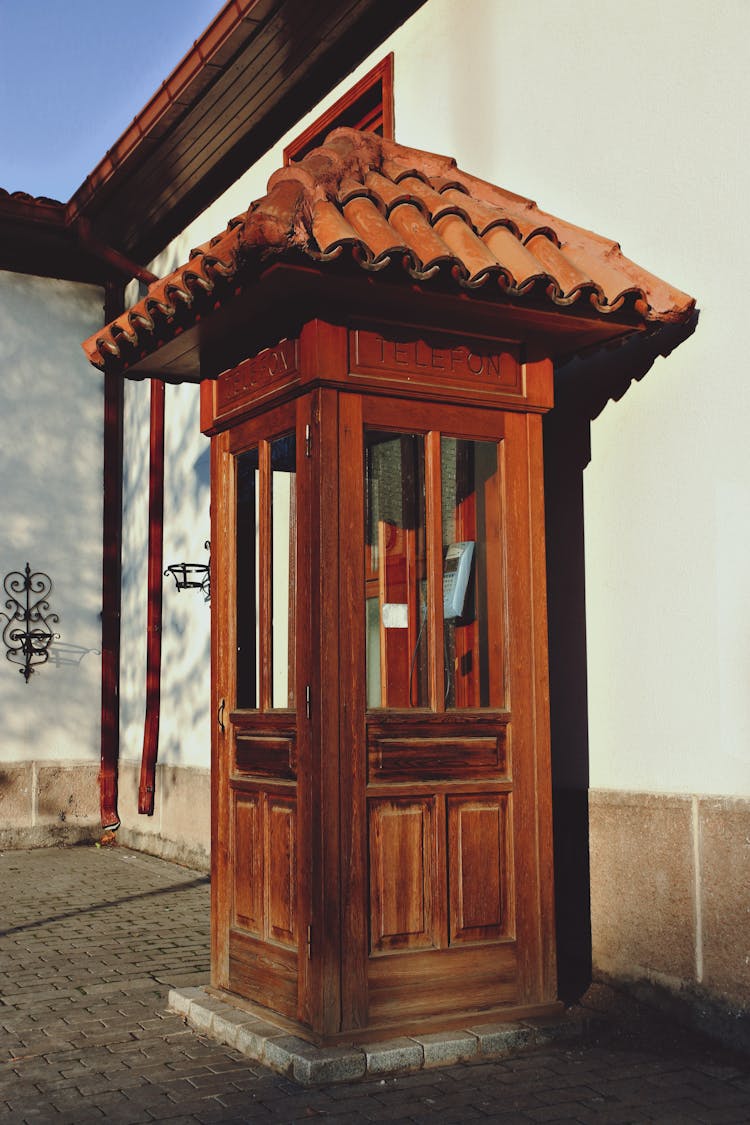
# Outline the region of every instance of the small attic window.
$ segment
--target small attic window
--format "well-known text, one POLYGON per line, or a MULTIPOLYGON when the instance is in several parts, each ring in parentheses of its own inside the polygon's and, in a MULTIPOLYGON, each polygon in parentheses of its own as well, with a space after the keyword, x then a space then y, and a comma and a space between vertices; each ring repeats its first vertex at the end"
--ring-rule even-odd
POLYGON ((375 133, 388 139, 394 139, 393 58, 392 52, 386 57, 284 149, 284 165, 300 160, 312 150, 322 144, 326 136, 335 128, 348 127, 375 133))

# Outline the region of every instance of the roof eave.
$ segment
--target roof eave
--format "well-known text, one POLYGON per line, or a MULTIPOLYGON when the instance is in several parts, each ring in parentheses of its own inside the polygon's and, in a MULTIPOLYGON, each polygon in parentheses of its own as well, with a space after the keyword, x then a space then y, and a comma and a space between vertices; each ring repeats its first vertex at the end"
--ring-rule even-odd
POLYGON ((191 318, 184 327, 178 314, 171 324, 161 325, 160 337, 137 351, 122 343, 122 356, 105 360, 101 369, 131 379, 155 378, 174 383, 216 379, 224 371, 283 338, 297 335, 304 323, 319 318, 335 324, 410 325, 425 332, 436 331, 523 341, 529 359, 547 357, 560 361, 579 353, 649 329, 632 310, 605 316, 584 310, 555 310, 538 303, 509 300, 499 292, 491 300, 488 295, 445 287, 440 290, 403 279, 384 282, 384 277, 343 271, 333 276, 329 268, 278 261, 266 268, 250 285, 233 284, 231 292, 207 305, 206 315, 191 318))

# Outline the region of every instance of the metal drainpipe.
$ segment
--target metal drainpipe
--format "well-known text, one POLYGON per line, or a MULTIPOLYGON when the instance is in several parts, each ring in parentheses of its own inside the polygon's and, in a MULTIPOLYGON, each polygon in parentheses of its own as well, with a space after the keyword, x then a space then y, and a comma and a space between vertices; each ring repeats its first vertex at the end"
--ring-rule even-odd
POLYGON ((138 805, 139 814, 154 815, 155 774, 158 751, 160 707, 163 559, 164 457, 165 383, 158 379, 151 379, 150 427, 148 586, 146 707, 138 805))
MULTIPOLYGON (((119 376, 105 375, 104 390, 103 457, 102 634, 100 770, 100 812, 102 829, 115 831, 120 824, 117 806, 118 789, 121 578, 124 384, 119 376)), ((107 282, 105 288, 105 324, 124 310, 124 286, 117 282, 107 282)))

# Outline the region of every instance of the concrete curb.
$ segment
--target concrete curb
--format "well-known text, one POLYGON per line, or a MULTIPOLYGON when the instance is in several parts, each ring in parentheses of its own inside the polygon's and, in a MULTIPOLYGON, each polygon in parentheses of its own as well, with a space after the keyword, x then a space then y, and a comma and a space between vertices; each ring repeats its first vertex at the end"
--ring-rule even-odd
POLYGON ((579 1017, 565 1015, 554 1019, 534 1019, 510 1023, 497 1023, 439 1033, 400 1037, 385 1041, 345 1047, 317 1047, 263 1019, 209 993, 202 987, 171 989, 168 1002, 171 1010, 181 1016, 198 1033, 234 1048, 241 1053, 304 1086, 357 1081, 365 1077, 401 1074, 470 1061, 488 1060, 533 1047, 546 1045, 554 1040, 581 1038, 588 1024, 579 1017))

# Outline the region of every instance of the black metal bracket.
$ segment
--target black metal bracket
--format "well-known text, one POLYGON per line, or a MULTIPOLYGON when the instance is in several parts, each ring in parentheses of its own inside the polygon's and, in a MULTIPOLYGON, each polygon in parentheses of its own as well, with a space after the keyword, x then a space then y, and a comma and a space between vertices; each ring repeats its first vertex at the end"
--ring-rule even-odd
POLYGON ((6 656, 9 661, 20 665, 19 671, 27 683, 36 666, 48 662, 51 642, 60 636, 51 627, 59 621, 59 616, 50 611, 48 598, 52 588, 52 582, 49 576, 42 572, 32 572, 27 561, 24 572, 11 572, 4 577, 3 585, 7 598, 5 605, 8 613, 0 613, 0 621, 5 620, 2 637, 6 650, 6 656))
POLYGON ((210 540, 206 540, 204 544, 205 549, 209 551, 209 563, 203 564, 188 562, 183 562, 169 565, 164 572, 164 576, 173 576, 178 591, 185 589, 201 589, 204 594, 204 602, 210 602, 211 593, 210 586, 210 540))

